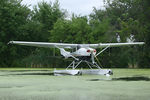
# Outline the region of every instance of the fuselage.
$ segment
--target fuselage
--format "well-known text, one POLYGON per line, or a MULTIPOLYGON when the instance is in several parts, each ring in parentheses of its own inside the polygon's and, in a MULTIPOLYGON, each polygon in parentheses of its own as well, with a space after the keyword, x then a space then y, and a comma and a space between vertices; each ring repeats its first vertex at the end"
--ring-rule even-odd
POLYGON ((80 48, 74 52, 71 53, 71 55, 76 57, 81 56, 91 56, 91 54, 95 55, 96 54, 96 50, 92 48, 86 47, 88 48, 80 48))

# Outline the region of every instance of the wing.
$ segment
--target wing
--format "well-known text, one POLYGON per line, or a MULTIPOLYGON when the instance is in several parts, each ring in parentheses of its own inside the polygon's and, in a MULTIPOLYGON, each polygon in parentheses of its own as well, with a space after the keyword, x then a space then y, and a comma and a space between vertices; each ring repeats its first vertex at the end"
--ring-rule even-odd
POLYGON ((7 44, 16 44, 21 45, 32 46, 41 47, 54 48, 58 47, 61 48, 76 48, 78 44, 74 44, 62 43, 55 43, 41 42, 33 42, 19 41, 11 41, 7 44))
POLYGON ((20 45, 33 46, 40 47, 55 48, 59 48, 57 47, 62 48, 71 48, 69 49, 74 48, 76 48, 78 46, 85 47, 98 48, 113 47, 123 46, 134 45, 142 45, 145 43, 143 42, 139 42, 125 43, 106 43, 92 44, 76 44, 62 43, 55 43, 41 42, 32 42, 18 41, 11 41, 7 44, 16 44, 20 45))
POLYGON ((143 45, 145 43, 143 42, 133 42, 129 43, 105 43, 93 44, 89 44, 89 47, 94 48, 99 48, 112 47, 116 47, 123 46, 136 45, 143 45))

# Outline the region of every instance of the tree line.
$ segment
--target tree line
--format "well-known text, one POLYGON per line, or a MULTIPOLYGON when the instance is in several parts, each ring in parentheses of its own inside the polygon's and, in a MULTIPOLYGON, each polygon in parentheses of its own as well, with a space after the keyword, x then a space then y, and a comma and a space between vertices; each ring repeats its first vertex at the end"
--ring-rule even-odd
MULTIPOLYGON (((150 64, 150 32, 149 34, 150 28, 150 1, 148 0, 104 0, 105 9, 99 9, 93 8, 92 13, 87 16, 83 16, 72 14, 70 18, 66 10, 60 8, 59 1, 56 0, 54 3, 40 2, 35 7, 34 5, 33 10, 29 9, 29 6, 21 4, 22 0, 1 0, 0 5, 0 67, 48 67, 52 68, 57 67, 65 67, 71 62, 66 60, 62 60, 59 53, 59 50, 55 49, 30 47, 25 46, 11 45, 6 44, 11 40, 23 41, 46 42, 51 42, 74 43, 102 43, 121 42, 140 41, 144 41, 145 45, 141 46, 137 46, 110 48, 98 57, 103 67, 118 68, 149 68, 150 64)), ((96 50, 100 51, 101 49, 96 50)))

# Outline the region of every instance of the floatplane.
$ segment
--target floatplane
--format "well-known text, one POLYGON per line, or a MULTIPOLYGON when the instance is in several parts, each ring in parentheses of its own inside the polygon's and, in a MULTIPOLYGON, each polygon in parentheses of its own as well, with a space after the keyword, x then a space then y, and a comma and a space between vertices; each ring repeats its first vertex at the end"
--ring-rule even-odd
POLYGON ((57 43, 39 42, 35 42, 17 41, 10 41, 9 44, 14 44, 30 46, 42 47, 51 48, 56 48, 60 50, 60 54, 67 59, 68 58, 73 58, 73 60, 71 64, 64 70, 55 70, 53 71, 54 75, 71 75, 88 74, 104 75, 109 76, 113 74, 113 73, 111 69, 103 69, 99 66, 95 60, 95 58, 103 52, 110 47, 128 46, 129 45, 143 45, 144 43, 145 42, 140 42, 122 43, 107 43, 89 44, 77 44, 61 43, 57 43), (83 62, 85 62, 90 69, 88 70, 81 70, 75 69, 83 62), (72 49, 76 50, 74 52, 70 52, 64 49, 72 49), (96 49, 98 48, 102 48, 102 50, 97 53, 96 49))

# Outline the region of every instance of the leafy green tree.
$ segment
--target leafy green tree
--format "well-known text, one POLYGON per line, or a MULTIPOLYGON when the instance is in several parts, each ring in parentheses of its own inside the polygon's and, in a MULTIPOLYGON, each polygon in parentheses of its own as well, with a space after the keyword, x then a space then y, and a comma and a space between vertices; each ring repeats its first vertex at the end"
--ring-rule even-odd
POLYGON ((33 12, 34 12, 33 15, 32 20, 37 22, 41 24, 41 37, 40 41, 48 41, 48 40, 47 36, 48 38, 50 34, 49 30, 51 30, 52 29, 55 22, 59 19, 63 19, 65 15, 65 12, 64 12, 60 9, 58 1, 57 0, 53 3, 49 2, 51 3, 48 3, 43 1, 43 2, 38 3, 38 6, 35 6, 33 12))
POLYGON ((89 37, 89 33, 91 32, 90 24, 89 26, 88 21, 86 17, 77 17, 73 16, 71 20, 58 20, 55 24, 53 30, 51 30, 50 41, 52 40, 54 42, 59 42, 74 43, 86 43, 90 42, 88 37, 89 37))
MULTIPOLYGON (((39 5, 35 6, 32 12, 32 15, 30 23, 26 26, 28 27, 33 26, 33 30, 27 30, 27 34, 28 33, 34 32, 30 35, 27 35, 31 38, 30 41, 39 41, 48 42, 48 38, 51 33, 50 34, 50 30, 52 30, 53 26, 57 21, 57 20, 62 19, 65 17, 65 12, 60 9, 58 1, 57 0, 53 3, 48 3, 43 1, 37 4, 39 5), (37 26, 38 27, 34 27, 36 24, 37 26)), ((49 67, 54 63, 51 62, 56 62, 53 60, 55 59, 49 56, 53 56, 53 49, 39 48, 36 49, 36 50, 32 52, 32 54, 27 57, 22 61, 26 62, 29 65, 33 66, 34 64, 34 67, 38 67, 42 66, 49 67), (49 59, 46 59, 47 58, 49 59)))
MULTIPOLYGON (((109 25, 107 26, 112 27, 107 29, 109 31, 102 33, 105 35, 101 35, 100 34, 102 41, 104 37, 104 41, 115 42, 126 42, 130 40, 135 41, 145 41, 145 34, 147 34, 147 30, 145 26, 143 24, 144 21, 142 21, 144 15, 143 14, 145 7, 147 1, 137 0, 114 0, 110 2, 110 0, 106 0, 106 8, 107 9, 103 10, 94 9, 93 13, 90 16, 90 18, 96 22, 95 25, 96 26, 100 25, 103 21, 104 26, 109 18, 109 25), (114 37, 112 39, 107 37, 114 37), (107 38, 109 39, 107 41, 106 37, 107 38), (110 34, 107 33, 109 32, 110 34)), ((104 60, 105 58, 104 64, 104 65, 108 65, 105 63, 110 62, 111 65, 122 66, 123 67, 130 65, 129 63, 131 63, 133 67, 134 66, 137 64, 140 65, 140 57, 143 51, 140 52, 141 48, 139 47, 129 47, 131 48, 125 47, 128 49, 122 48, 114 48, 110 50, 109 50, 105 53, 103 54, 104 60), (108 56, 108 51, 113 51, 112 52, 109 56, 108 56), (135 51, 133 52, 131 54, 131 51, 135 51), (108 61, 106 61, 106 59, 110 60, 108 61), (112 58, 110 59, 107 58, 112 58), (117 59, 120 58, 119 60, 117 59)))
POLYGON ((23 29, 22 31, 21 29, 28 21, 30 17, 30 13, 31 13, 30 9, 23 5, 21 5, 21 1, 11 0, 1 0, 0 5, 0 66, 3 67, 15 66, 18 65, 19 62, 17 62, 21 57, 22 56, 26 56, 25 55, 28 51, 23 50, 16 46, 11 46, 6 44, 11 40, 20 40, 22 39, 20 38, 25 36, 23 29), (22 55, 20 56, 18 55, 22 55))

